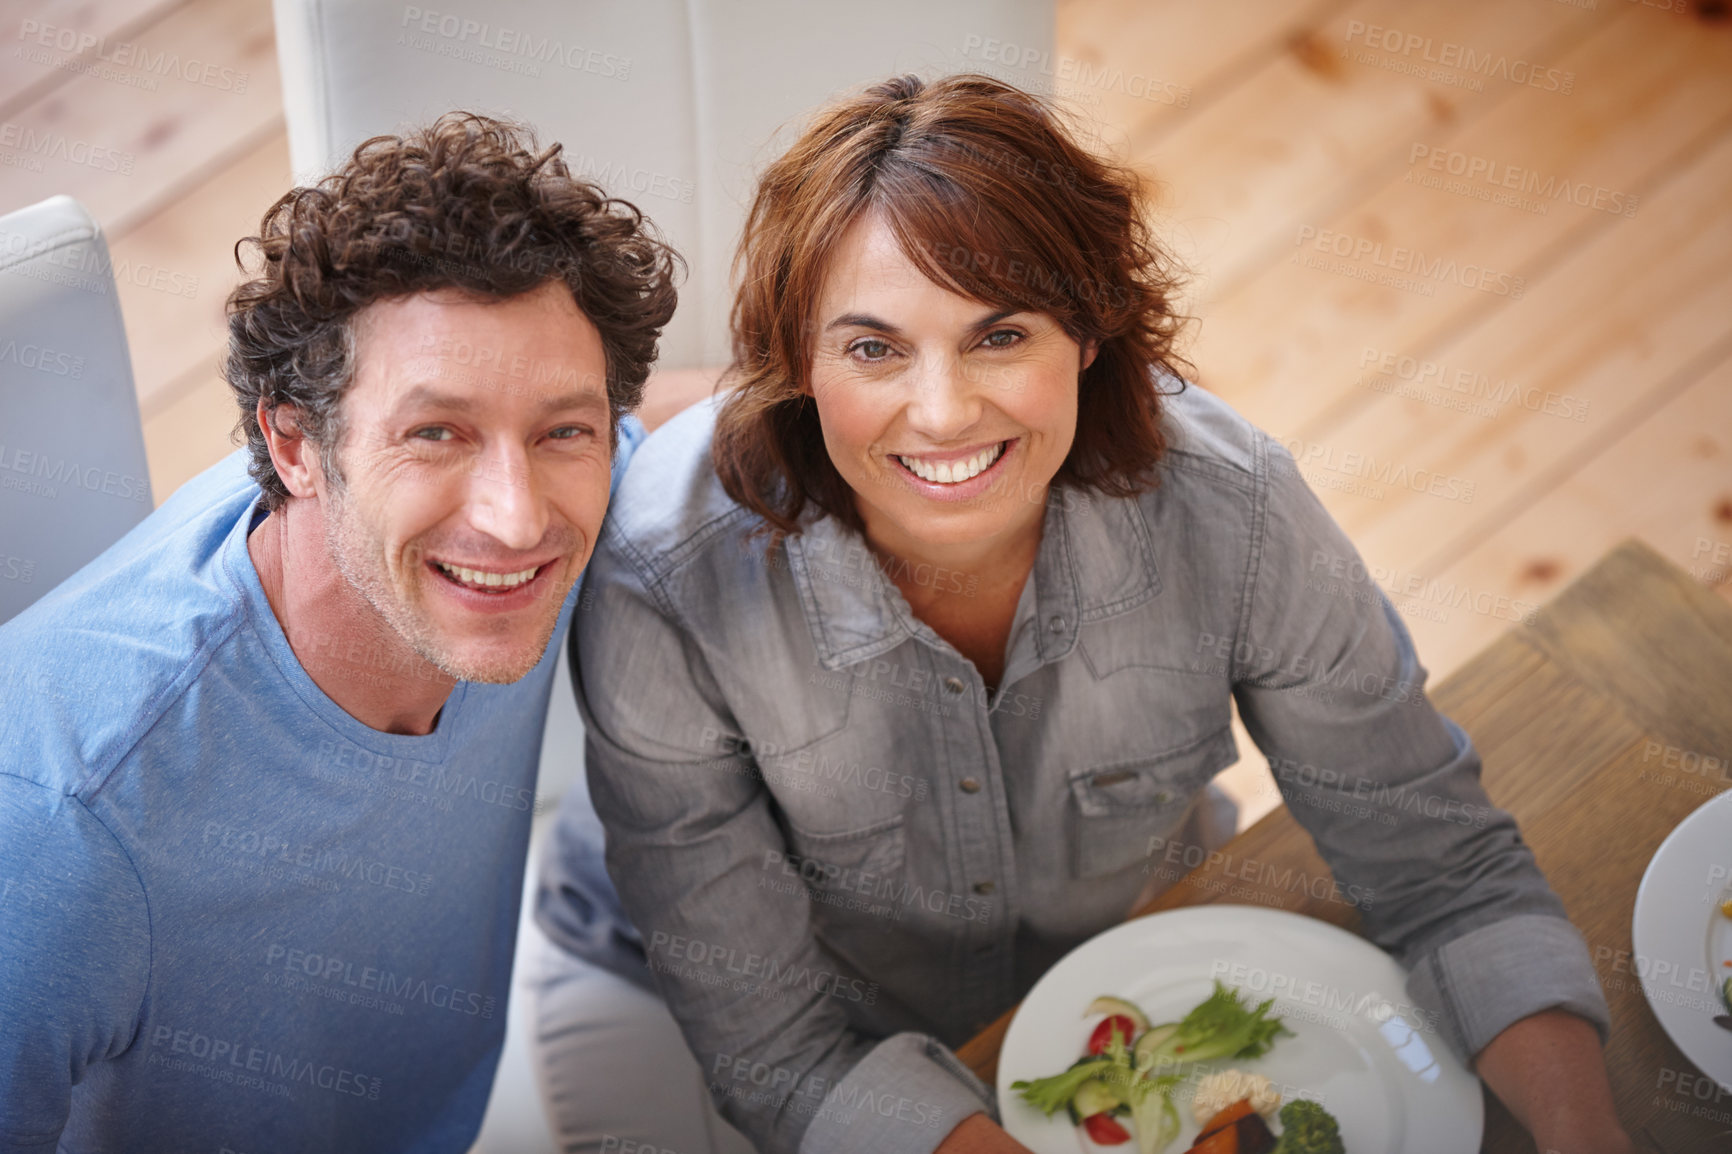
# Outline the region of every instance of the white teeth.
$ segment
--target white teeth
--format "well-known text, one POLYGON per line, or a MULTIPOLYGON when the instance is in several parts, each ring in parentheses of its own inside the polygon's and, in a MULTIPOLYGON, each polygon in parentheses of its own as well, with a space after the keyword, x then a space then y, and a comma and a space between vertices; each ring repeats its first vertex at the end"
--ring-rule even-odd
POLYGON ((465 567, 452 565, 442 562, 436 562, 443 571, 467 586, 490 588, 514 588, 535 576, 539 567, 508 574, 473 570, 465 567))
POLYGON ((944 484, 956 484, 972 478, 991 466, 1003 452, 1004 443, 1000 442, 978 452, 970 458, 953 462, 948 461, 932 462, 916 457, 898 455, 896 459, 916 475, 929 482, 944 484))

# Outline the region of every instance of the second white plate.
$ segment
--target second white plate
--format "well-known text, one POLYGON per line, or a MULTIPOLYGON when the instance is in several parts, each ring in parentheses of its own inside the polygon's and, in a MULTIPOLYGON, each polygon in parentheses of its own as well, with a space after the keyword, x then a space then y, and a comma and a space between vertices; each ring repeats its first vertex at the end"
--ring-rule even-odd
POLYGON ((1732 896, 1732 791, 1727 790, 1703 804, 1685 818, 1659 846, 1644 875, 1635 902, 1632 930, 1634 956, 1630 963, 1661 1026, 1689 1059, 1722 1086, 1732 1089, 1732 1034, 1713 1024, 1713 1017, 1729 1012, 1718 991, 1731 970, 1722 963, 1732 959, 1732 922, 1719 912, 1719 904, 1732 896))

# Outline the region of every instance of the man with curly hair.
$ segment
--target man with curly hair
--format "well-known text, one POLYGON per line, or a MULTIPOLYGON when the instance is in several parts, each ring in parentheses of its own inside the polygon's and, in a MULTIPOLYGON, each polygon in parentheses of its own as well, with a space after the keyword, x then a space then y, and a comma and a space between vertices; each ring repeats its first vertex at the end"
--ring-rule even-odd
POLYGON ((560 630, 606 511, 616 447, 642 434, 631 419, 674 301, 674 257, 629 204, 609 199, 510 124, 454 113, 421 132, 366 141, 332 177, 286 194, 262 218, 256 274, 230 297, 228 375, 248 446, 191 482, 109 551, 0 630, 0 667, 34 673, 9 679, 0 734, 0 1151, 465 1151, 476 1136, 500 1056, 540 743, 560 630))

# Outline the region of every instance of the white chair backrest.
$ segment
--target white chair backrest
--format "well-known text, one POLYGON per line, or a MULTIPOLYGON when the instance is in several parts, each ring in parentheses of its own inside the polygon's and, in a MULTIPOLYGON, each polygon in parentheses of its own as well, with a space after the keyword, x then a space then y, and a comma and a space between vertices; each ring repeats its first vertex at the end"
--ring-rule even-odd
POLYGON ((661 348, 661 364, 674 369, 726 363, 729 266, 756 175, 785 145, 805 114, 839 91, 908 71, 927 77, 970 69, 1005 71, 994 62, 1051 60, 1055 0, 875 0, 867 4, 822 0, 441 0, 422 6, 347 0, 275 0, 276 21, 292 159, 298 181, 312 180, 337 165, 366 137, 426 123, 452 108, 512 116, 533 126, 543 143, 561 142, 571 168, 645 211, 687 260, 691 274, 661 348))
POLYGON ((107 248, 98 225, 76 200, 58 195, 0 218, 0 623, 4 623, 122 537, 153 509, 139 412, 124 329, 107 248))

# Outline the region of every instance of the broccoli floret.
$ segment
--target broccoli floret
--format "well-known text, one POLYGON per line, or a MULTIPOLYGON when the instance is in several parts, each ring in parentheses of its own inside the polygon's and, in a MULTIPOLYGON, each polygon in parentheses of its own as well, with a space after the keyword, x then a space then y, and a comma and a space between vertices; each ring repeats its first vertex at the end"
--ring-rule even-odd
POLYGON ((1339 1135, 1338 1123, 1319 1103, 1306 1099, 1295 1099, 1281 1108, 1279 1116, 1283 1129, 1278 1141, 1269 1154, 1345 1154, 1345 1148, 1339 1135))

